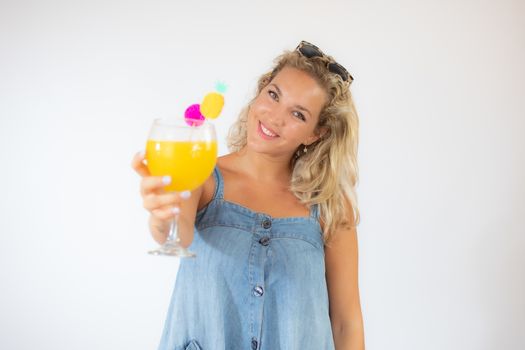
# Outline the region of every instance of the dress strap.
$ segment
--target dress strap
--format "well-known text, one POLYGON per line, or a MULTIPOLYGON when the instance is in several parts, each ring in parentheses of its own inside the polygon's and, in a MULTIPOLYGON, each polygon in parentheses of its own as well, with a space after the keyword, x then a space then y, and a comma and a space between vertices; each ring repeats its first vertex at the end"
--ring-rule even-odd
POLYGON ((315 204, 310 206, 310 216, 315 219, 319 219, 319 205, 317 204, 315 204))
POLYGON ((224 193, 224 188, 223 179, 221 174, 217 166, 215 166, 213 173, 215 181, 215 191, 213 197, 213 199, 223 199, 224 193))

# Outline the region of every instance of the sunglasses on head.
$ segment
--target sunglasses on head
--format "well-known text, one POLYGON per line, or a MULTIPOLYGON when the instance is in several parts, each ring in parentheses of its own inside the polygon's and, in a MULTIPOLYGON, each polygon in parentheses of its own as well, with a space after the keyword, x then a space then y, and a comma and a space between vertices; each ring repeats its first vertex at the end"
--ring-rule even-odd
MULTIPOLYGON (((319 57, 324 58, 328 58, 318 47, 312 44, 305 41, 301 41, 301 43, 297 46, 296 50, 303 56, 307 58, 319 57)), ((336 74, 340 76, 345 83, 352 84, 353 78, 347 70, 343 66, 336 62, 331 59, 327 64, 327 69, 332 73, 336 74)))

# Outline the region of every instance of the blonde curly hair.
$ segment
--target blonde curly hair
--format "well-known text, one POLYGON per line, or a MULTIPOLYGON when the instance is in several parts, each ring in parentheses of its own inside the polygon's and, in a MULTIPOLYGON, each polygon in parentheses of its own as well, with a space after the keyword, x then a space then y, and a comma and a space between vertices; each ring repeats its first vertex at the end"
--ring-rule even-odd
POLYGON ((329 72, 327 68, 327 60, 333 60, 331 56, 307 58, 296 51, 286 51, 276 58, 274 68, 259 78, 255 97, 242 109, 236 122, 231 126, 227 139, 228 146, 231 152, 237 152, 247 144, 247 128, 248 112, 252 103, 261 92, 284 67, 292 67, 305 72, 315 79, 327 94, 328 99, 320 114, 316 130, 321 136, 317 141, 307 147, 307 152, 302 152, 305 146, 301 145, 291 160, 292 174, 290 189, 301 202, 308 206, 319 204, 320 219, 323 223, 323 239, 325 244, 329 244, 334 232, 342 228, 348 229, 357 226, 360 221, 357 196, 355 188, 358 181, 358 166, 357 161, 359 120, 349 88, 349 82, 345 82, 337 75, 329 72), (347 214, 351 208, 353 217, 349 218, 347 214))

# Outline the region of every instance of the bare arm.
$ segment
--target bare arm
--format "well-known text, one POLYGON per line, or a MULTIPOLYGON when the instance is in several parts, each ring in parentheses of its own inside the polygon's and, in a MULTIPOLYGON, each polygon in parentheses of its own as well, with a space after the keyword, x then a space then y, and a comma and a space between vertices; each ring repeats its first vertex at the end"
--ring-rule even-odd
POLYGON ((358 282, 358 254, 357 233, 355 227, 342 229, 336 232, 333 240, 330 246, 325 248, 325 255, 326 275, 330 304, 330 316, 335 346, 335 350, 364 350, 364 332, 360 301, 358 282))

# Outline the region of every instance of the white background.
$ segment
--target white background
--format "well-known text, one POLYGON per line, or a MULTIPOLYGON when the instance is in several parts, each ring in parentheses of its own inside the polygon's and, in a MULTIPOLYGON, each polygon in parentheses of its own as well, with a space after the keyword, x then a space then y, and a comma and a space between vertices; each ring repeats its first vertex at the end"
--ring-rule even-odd
POLYGON ((227 152, 224 141, 227 129, 253 93, 258 76, 271 67, 272 59, 285 49, 293 49, 302 38, 316 44, 348 68, 355 78, 352 89, 360 116, 360 179, 358 190, 362 222, 358 228, 360 247, 360 283, 367 349, 525 349, 525 305, 525 107, 525 2, 517 0, 469 1, 438 0, 422 1, 209 1, 30 1, 0 0, 0 349, 155 349, 159 340, 178 266, 177 259, 147 256, 146 251, 156 245, 147 232, 147 214, 141 205, 138 176, 129 168, 132 156, 143 147, 152 118, 181 115, 186 107, 197 102, 221 79, 229 85, 225 108, 218 122, 221 155, 227 152))

